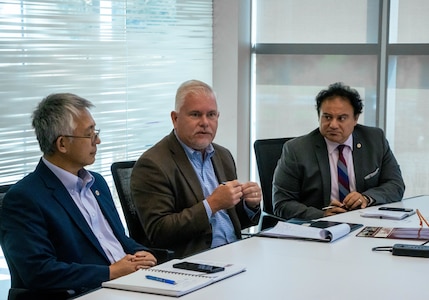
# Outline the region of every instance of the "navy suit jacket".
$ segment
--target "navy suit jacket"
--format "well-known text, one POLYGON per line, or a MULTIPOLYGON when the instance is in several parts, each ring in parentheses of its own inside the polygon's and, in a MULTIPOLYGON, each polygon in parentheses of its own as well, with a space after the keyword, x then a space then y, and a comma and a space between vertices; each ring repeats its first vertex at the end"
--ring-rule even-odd
MULTIPOLYGON (((328 154, 326 143, 318 128, 308 134, 291 140, 285 143, 280 160, 274 173, 273 184, 273 201, 274 213, 278 216, 285 218, 315 219, 323 217, 322 207, 329 205, 331 192, 331 178, 328 154)), ((381 129, 373 127, 369 127, 357 124, 353 132, 353 159, 357 191, 371 197, 378 204, 400 201, 403 196, 405 187, 399 166, 381 129)))
MULTIPOLYGON (((97 239, 63 184, 41 160, 35 171, 24 178, 13 186, 5 196, 1 214, 0 235, 2 248, 11 273, 11 287, 42 290, 53 289, 73 289, 78 293, 101 286, 102 281, 109 281, 109 261, 97 239)), ((147 249, 125 235, 125 231, 116 209, 108 185, 100 174, 90 172, 96 179, 91 189, 98 202, 103 214, 126 253, 133 254, 137 251, 147 249)))

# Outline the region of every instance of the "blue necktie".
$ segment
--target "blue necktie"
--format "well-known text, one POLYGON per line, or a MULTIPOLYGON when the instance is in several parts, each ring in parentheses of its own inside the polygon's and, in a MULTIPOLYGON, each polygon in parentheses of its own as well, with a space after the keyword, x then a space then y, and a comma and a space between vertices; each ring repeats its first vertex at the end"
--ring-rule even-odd
POLYGON ((339 154, 337 166, 338 176, 339 198, 340 202, 344 202, 343 201, 346 196, 350 192, 349 185, 349 181, 346 162, 342 152, 345 145, 341 145, 337 146, 339 154))

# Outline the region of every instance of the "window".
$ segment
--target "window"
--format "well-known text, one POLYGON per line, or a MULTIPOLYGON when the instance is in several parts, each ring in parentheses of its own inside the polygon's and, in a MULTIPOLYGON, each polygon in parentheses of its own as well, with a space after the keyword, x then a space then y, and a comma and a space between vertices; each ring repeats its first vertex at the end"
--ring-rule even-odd
POLYGON ((429 8, 429 2, 422 0, 413 0, 409 1, 399 0, 391 0, 390 5, 390 20, 389 43, 387 49, 388 68, 387 83, 387 102, 386 109, 387 131, 389 139, 395 146, 395 154, 401 165, 402 172, 407 185, 407 190, 413 192, 406 194, 411 195, 427 194, 429 190, 429 162, 427 158, 429 151, 429 136, 426 129, 427 125, 426 119, 429 112, 429 105, 427 101, 429 94, 429 49, 428 45, 429 39, 429 32, 423 29, 429 26, 427 15, 429 8))
POLYGON ((405 197, 429 193, 429 163, 425 156, 429 151, 429 137, 425 130, 425 119, 429 112, 427 101, 429 84, 429 33, 426 29, 429 25, 427 14, 429 2, 424 0, 371 0, 363 1, 345 0, 341 1, 329 0, 316 1, 306 0, 253 0, 253 31, 252 118, 252 141, 261 138, 289 137, 305 134, 318 126, 314 97, 321 89, 336 81, 342 81, 358 90, 364 100, 364 110, 359 120, 362 124, 383 128, 402 170, 406 186, 405 197))
POLYGON ((41 155, 31 124, 31 115, 38 102, 50 93, 61 92, 72 92, 95 103, 92 113, 100 131, 101 144, 98 149, 96 162, 87 168, 100 172, 105 176, 113 190, 110 168, 111 163, 122 160, 137 159, 145 150, 171 131, 172 127, 169 114, 174 108, 174 98, 177 87, 185 80, 196 78, 212 83, 212 2, 203 0, 188 1, 184 0, 133 1, 93 0, 43 1, 7 0, 0 3, 0 81, 2 88, 0 106, 0 184, 13 183, 34 169, 41 155))
POLYGON ((253 2, 254 14, 253 34, 254 38, 253 56, 254 66, 253 87, 254 111, 255 121, 251 124, 257 124, 253 130, 253 139, 283 137, 291 137, 305 134, 318 126, 317 114, 314 99, 318 92, 333 82, 342 81, 356 88, 366 100, 363 114, 359 122, 375 126, 377 118, 377 88, 379 57, 379 25, 380 5, 379 1, 361 1, 347 0, 338 2, 334 0, 315 1, 307 0, 257 0, 253 2))
POLYGON ((291 44, 309 43, 314 44, 356 44, 377 43, 377 37, 379 6, 379 1, 329 0, 318 1, 310 0, 258 0, 253 3, 256 5, 256 43, 291 44))
POLYGON ((305 134, 318 126, 317 112, 315 108, 315 97, 319 91, 331 83, 338 81, 343 81, 354 86, 365 99, 367 99, 364 112, 360 118, 360 122, 374 123, 376 91, 377 55, 303 55, 293 54, 275 55, 261 54, 257 55, 256 64, 257 73, 256 78, 256 93, 255 114, 257 119, 255 131, 255 137, 260 138, 291 137, 305 134), (373 121, 365 120, 372 115, 373 121), (355 69, 360 66, 358 70, 355 69))

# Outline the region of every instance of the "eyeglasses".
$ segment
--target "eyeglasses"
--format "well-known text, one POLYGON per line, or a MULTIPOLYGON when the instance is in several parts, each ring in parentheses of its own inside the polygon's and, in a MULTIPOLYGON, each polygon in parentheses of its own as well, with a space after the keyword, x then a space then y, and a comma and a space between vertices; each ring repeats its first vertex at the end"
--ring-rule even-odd
POLYGON ((96 141, 99 137, 100 133, 100 129, 95 129, 90 135, 86 136, 82 136, 68 135, 63 135, 64 137, 77 138, 86 138, 91 139, 92 144, 93 143, 97 142, 96 141))

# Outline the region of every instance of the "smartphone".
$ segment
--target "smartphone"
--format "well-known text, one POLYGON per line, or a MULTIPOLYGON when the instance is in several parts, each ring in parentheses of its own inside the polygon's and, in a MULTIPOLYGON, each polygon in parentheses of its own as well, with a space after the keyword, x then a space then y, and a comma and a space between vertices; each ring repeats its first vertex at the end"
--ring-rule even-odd
MULTIPOLYGON (((322 228, 322 229, 337 225, 342 224, 342 222, 332 221, 324 220, 320 220, 318 221, 312 222, 310 225, 310 227, 322 228)), ((363 226, 363 224, 353 223, 345 223, 348 224, 350 227, 350 232, 351 232, 363 226)))
POLYGON ((312 222, 310 225, 310 227, 322 228, 322 229, 337 225, 342 224, 341 222, 331 221, 324 220, 320 220, 318 221, 312 222))
POLYGON ((390 207, 380 207, 377 209, 381 210, 392 211, 409 212, 411 212, 414 210, 411 208, 406 208, 390 207))
POLYGON ((181 262, 179 263, 173 264, 173 267, 176 268, 194 271, 208 273, 214 273, 222 271, 226 268, 222 267, 196 263, 186 262, 181 262))

